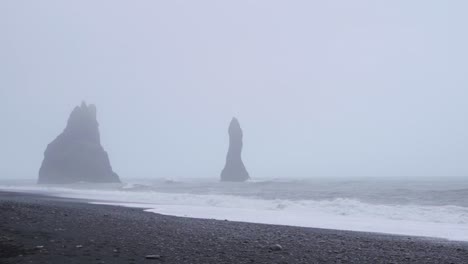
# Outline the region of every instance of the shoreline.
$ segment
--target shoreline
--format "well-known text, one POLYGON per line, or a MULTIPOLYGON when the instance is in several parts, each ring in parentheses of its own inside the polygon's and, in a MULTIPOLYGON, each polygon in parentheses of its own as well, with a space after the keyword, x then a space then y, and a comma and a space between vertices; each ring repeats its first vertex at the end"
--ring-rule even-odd
POLYGON ((468 242, 462 242, 433 238, 311 228, 248 223, 169 216, 146 212, 141 209, 112 205, 99 205, 76 199, 51 197, 42 195, 0 191, 0 210, 2 214, 0 221, 0 263, 87 263, 468 263, 468 242), (150 255, 154 255, 155 259, 146 259, 150 255))
POLYGON ((55 197, 59 199, 67 199, 84 201, 88 203, 146 209, 146 211, 165 215, 191 218, 265 224, 348 231, 364 232, 415 237, 421 237, 468 242, 468 226, 465 219, 466 207, 446 205, 403 204, 399 206, 394 204, 381 203, 375 203, 347 197, 311 200, 252 199, 248 196, 234 196, 222 194, 207 194, 191 193, 187 195, 177 192, 127 192, 127 189, 98 189, 74 188, 74 186, 49 186, 45 189, 36 186, 32 187, 10 188, 0 189, 0 191, 17 192, 55 197))

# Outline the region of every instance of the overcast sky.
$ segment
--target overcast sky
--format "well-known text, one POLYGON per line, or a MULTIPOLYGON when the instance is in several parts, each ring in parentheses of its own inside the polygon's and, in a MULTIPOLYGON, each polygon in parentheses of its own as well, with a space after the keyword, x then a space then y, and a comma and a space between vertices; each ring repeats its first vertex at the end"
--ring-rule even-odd
POLYGON ((244 130, 244 162, 252 177, 256 177, 409 176, 468 176, 468 68, 467 1, 414 0, 296 1, 253 0, 219 1, 124 1, 2 0, 0 4, 0 136, 0 178, 36 178, 45 148, 64 128, 70 111, 83 100, 97 105, 103 145, 108 152, 114 169, 124 180, 133 177, 218 177, 224 165, 228 142, 227 128, 232 117, 237 116, 244 130))

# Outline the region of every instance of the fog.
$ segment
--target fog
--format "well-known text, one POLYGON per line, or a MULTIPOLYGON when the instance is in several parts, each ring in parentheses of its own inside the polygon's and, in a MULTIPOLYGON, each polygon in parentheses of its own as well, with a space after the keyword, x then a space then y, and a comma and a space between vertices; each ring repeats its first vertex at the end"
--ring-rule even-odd
POLYGON ((237 116, 244 131, 244 162, 252 178, 330 177, 463 176, 468 175, 468 38, 465 33, 468 22, 466 1, 377 1, 373 0, 343 1, 87 1, 7 1, 0 2, 0 119, 2 123, 0 141, 0 178, 36 178, 46 146, 63 130, 71 110, 83 100, 97 105, 102 142, 110 157, 113 168, 124 179, 143 177, 167 178, 186 177, 218 178, 224 164, 228 143, 227 129, 232 117, 237 116))

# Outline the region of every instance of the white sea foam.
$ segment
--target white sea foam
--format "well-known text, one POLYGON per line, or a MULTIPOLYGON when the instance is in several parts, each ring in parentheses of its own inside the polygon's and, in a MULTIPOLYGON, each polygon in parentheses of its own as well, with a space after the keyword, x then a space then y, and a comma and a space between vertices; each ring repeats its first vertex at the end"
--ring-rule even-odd
POLYGON ((356 199, 338 198, 323 200, 290 200, 280 199, 272 200, 228 195, 212 194, 166 193, 148 190, 144 191, 130 191, 122 188, 117 190, 112 186, 101 189, 73 188, 38 186, 28 187, 0 187, 0 189, 33 192, 42 192, 61 197, 89 199, 101 204, 112 204, 124 206, 144 208, 151 212, 169 215, 188 217, 272 224, 360 231, 444 238, 454 240, 468 241, 468 207, 446 205, 440 206, 375 204, 362 202, 356 199))

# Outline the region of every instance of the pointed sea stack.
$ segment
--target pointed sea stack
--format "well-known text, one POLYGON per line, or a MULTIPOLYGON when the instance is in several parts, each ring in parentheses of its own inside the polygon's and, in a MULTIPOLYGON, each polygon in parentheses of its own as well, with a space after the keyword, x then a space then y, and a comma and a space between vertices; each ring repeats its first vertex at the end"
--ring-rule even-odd
POLYGON ((44 154, 44 159, 40 169, 38 183, 41 184, 60 184, 82 182, 96 182, 103 183, 120 182, 119 176, 113 172, 107 153, 101 145, 100 139, 99 126, 96 115, 96 107, 93 105, 87 105, 83 102, 81 106, 76 107, 70 115, 66 129, 56 139, 49 144, 44 154))
POLYGON ((230 141, 229 148, 226 161, 226 165, 221 174, 221 181, 238 182, 242 182, 248 180, 250 177, 243 163, 241 156, 243 145, 243 133, 239 123, 237 119, 233 118, 230 124, 229 129, 229 133, 230 141))

